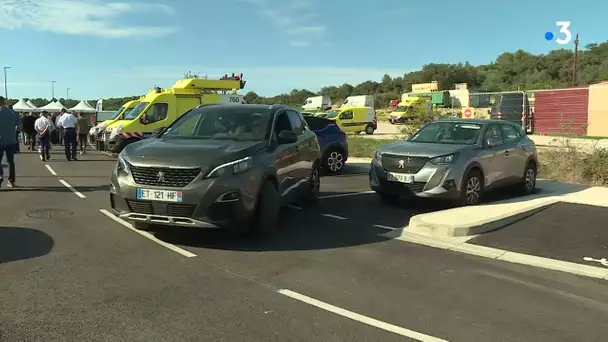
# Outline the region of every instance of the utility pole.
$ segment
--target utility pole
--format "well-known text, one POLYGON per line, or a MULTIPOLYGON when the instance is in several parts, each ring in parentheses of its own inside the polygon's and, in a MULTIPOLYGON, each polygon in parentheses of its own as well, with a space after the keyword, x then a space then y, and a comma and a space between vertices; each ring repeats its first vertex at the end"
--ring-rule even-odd
POLYGON ((573 71, 573 86, 576 86, 577 84, 577 74, 578 56, 578 52, 579 36, 577 32, 574 42, 575 46, 574 54, 573 71))
POLYGON ((67 88, 66 91, 66 100, 70 99, 69 98, 69 92, 71 88, 67 88))
POLYGON ((8 67, 6 66, 2 69, 4 69, 4 82, 5 98, 8 102, 8 98, 7 81, 7 69, 9 69, 12 67, 8 67))
POLYGON ((55 85, 56 81, 52 81, 51 84, 52 82, 52 96, 51 100, 55 99, 55 85))

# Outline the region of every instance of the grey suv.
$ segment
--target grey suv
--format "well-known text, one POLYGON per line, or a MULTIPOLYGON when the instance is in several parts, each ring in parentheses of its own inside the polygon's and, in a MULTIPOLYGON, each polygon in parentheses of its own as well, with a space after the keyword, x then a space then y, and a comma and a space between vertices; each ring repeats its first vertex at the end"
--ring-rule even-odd
POLYGON ((138 229, 149 229, 154 225, 212 228, 223 228, 244 232, 253 231, 267 233, 276 229, 280 205, 301 200, 316 203, 320 185, 320 150, 315 134, 309 129, 300 113, 287 106, 277 105, 203 105, 186 113, 156 136, 130 145, 119 154, 116 167, 112 174, 110 194, 111 206, 119 217, 132 221, 138 229))
POLYGON ((433 122, 426 125, 406 141, 396 142, 380 147, 372 161, 369 176, 371 189, 385 199, 391 200, 403 195, 413 195, 418 197, 454 199, 466 204, 478 204, 486 191, 507 186, 518 186, 524 195, 531 193, 535 190, 538 163, 536 147, 518 125, 506 121, 473 119, 450 119, 433 122))

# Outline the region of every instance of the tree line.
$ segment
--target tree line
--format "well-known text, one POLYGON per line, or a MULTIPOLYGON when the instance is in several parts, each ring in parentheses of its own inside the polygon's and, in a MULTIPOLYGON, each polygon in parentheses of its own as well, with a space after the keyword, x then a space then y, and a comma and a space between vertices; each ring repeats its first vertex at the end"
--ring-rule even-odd
MULTIPOLYGON (((440 89, 453 89, 456 83, 466 83, 472 91, 492 92, 497 91, 565 88, 574 85, 573 74, 574 51, 565 49, 558 49, 545 54, 536 55, 520 50, 502 53, 490 64, 474 66, 468 62, 453 64, 432 63, 423 66, 421 70, 410 72, 398 77, 385 76, 379 81, 366 81, 356 85, 347 84, 337 85, 329 85, 316 92, 305 89, 294 89, 290 92, 270 97, 263 97, 251 91, 245 95, 248 103, 277 104, 286 104, 301 106, 307 97, 318 95, 329 95, 335 103, 340 104, 347 96, 360 95, 375 95, 377 108, 387 108, 391 100, 399 99, 404 92, 410 92, 412 84, 425 83, 438 80, 440 89)), ((608 79, 608 41, 600 44, 588 44, 579 54, 577 69, 577 85, 592 84, 608 79)), ((124 103, 140 96, 125 97, 104 99, 104 110, 116 110, 124 103)), ((77 104, 79 101, 58 99, 68 108, 77 104)), ((42 106, 50 101, 38 98, 30 100, 37 106, 42 106)), ((94 105, 96 100, 90 100, 89 104, 94 105)), ((195 76, 184 75, 187 79, 195 76)))

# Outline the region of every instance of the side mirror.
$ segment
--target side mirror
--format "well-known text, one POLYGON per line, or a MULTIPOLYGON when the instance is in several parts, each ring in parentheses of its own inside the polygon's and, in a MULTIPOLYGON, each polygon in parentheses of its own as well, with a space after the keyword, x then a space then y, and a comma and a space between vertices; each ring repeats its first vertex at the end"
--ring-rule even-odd
POLYGON ((296 133, 294 131, 288 130, 284 130, 279 133, 278 138, 278 143, 281 144, 289 144, 294 143, 298 141, 298 137, 296 133))

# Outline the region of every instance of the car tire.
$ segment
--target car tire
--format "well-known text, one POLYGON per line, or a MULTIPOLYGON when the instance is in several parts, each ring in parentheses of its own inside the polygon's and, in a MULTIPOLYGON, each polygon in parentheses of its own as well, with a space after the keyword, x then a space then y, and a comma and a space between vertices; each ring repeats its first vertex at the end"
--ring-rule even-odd
POLYGON ((467 174, 463 182, 461 189, 461 203, 464 205, 476 205, 482 202, 484 191, 484 186, 483 177, 480 171, 476 170, 470 170, 467 174))
POLYGON ((537 168, 534 163, 530 162, 526 167, 521 184, 521 191, 523 195, 527 195, 535 193, 536 186, 537 168))
POLYGON ((371 125, 367 125, 365 129, 365 133, 368 135, 372 135, 373 134, 375 130, 373 126, 371 125))
POLYGON ((305 194, 304 201, 306 205, 314 205, 318 204, 319 199, 320 187, 321 175, 321 171, 318 163, 314 164, 308 183, 308 187, 305 194))
POLYGON ((340 172, 343 168, 345 164, 345 159, 344 150, 338 147, 332 147, 325 152, 323 158, 323 166, 325 170, 328 174, 335 174, 340 172))
POLYGON ((399 198, 400 196, 396 194, 392 194, 376 191, 376 193, 381 199, 383 201, 387 203, 392 203, 396 202, 399 198))
POLYGON ((273 233, 277 230, 280 210, 280 202, 281 200, 280 195, 275 185, 269 181, 265 181, 262 186, 259 193, 255 220, 252 230, 256 233, 262 235, 267 235, 273 233))

